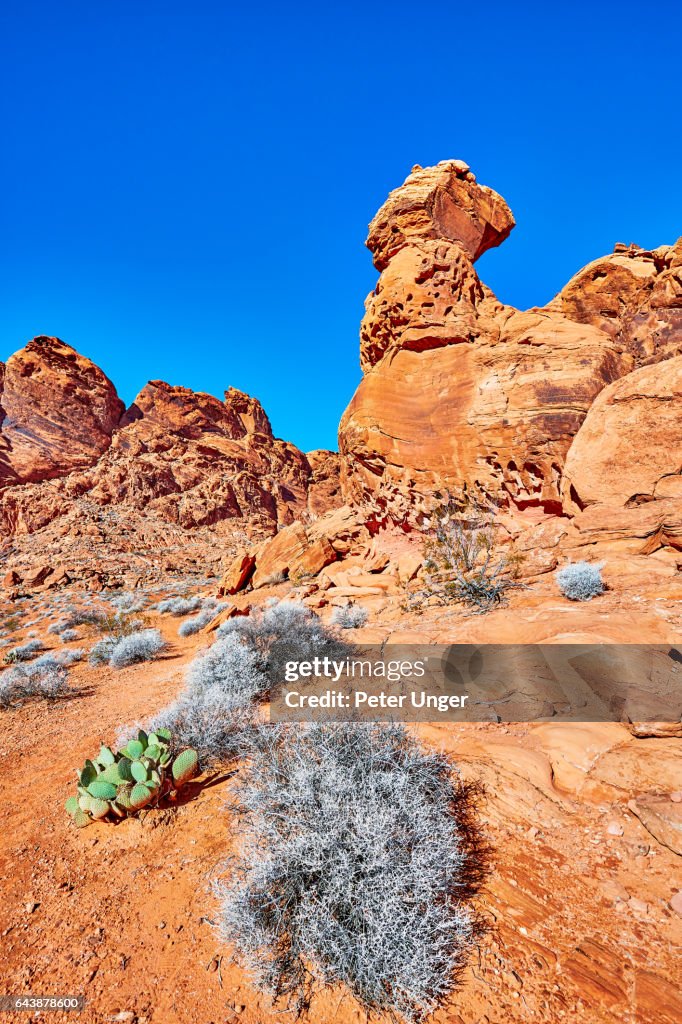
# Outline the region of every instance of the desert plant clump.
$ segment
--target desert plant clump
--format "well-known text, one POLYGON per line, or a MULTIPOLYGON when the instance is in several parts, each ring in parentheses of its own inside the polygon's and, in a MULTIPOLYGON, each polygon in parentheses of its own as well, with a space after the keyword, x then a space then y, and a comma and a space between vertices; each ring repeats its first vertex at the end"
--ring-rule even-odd
POLYGON ((605 588, 601 575, 602 564, 598 564, 582 561, 565 565, 555 576, 560 592, 571 601, 587 601, 602 594, 605 588))
POLYGON ((129 592, 124 592, 114 596, 109 599, 111 605, 119 611, 124 613, 141 612, 145 606, 145 601, 143 597, 129 592))
POLYGON ((225 606, 212 599, 208 599, 202 602, 202 610, 197 615, 185 620, 178 629, 178 636, 185 638, 197 633, 207 626, 219 613, 225 606))
POLYGON ((163 614, 169 614, 175 617, 181 617, 198 610, 202 605, 202 599, 199 595, 191 598, 176 597, 172 598, 167 598, 159 602, 156 606, 156 610, 163 614))
POLYGON ((40 651, 44 650, 44 645, 40 640, 32 639, 26 643, 15 647, 8 651, 4 656, 4 661, 10 664, 20 662, 28 661, 35 657, 40 651))
POLYGON ((6 709, 34 698, 40 698, 48 700, 56 700, 67 695, 70 691, 68 672, 65 666, 48 654, 27 665, 19 664, 3 672, 0 676, 0 708, 6 709))
POLYGON ((87 826, 93 820, 122 818, 134 815, 147 806, 157 806, 160 800, 166 797, 174 798, 176 791, 199 773, 199 760, 196 751, 189 749, 175 750, 171 734, 167 729, 148 733, 141 729, 117 754, 104 744, 95 760, 87 760, 78 774, 78 795, 70 797, 66 802, 65 808, 77 827, 87 826))
POLYGON ((158 629, 147 629, 130 634, 118 639, 110 654, 109 663, 113 668, 120 668, 141 662, 152 660, 165 649, 166 643, 158 629))
POLYGON ((359 628, 365 625, 368 617, 367 610, 349 601, 346 605, 335 608, 331 617, 331 624, 343 629, 352 629, 359 628))
POLYGON ((79 639, 79 635, 77 631, 71 628, 67 628, 61 632, 60 639, 62 643, 67 643, 72 642, 79 639))
POLYGON ((152 721, 151 728, 156 729, 160 727, 169 729, 181 744, 193 747, 197 750, 203 764, 210 765, 228 762, 242 753, 257 726, 255 703, 267 688, 267 680, 261 669, 256 653, 233 635, 218 640, 206 651, 197 656, 188 668, 185 688, 174 702, 160 712, 152 721))
POLYGON ((467 798, 443 756, 423 751, 401 727, 343 723, 265 730, 242 774, 237 796, 243 813, 242 846, 226 881, 218 883, 220 934, 235 947, 235 956, 267 992, 303 1010, 316 986, 346 984, 368 1013, 385 1011, 413 1023, 434 1011, 450 990, 474 940, 474 915, 465 896, 468 849, 457 815, 457 804, 467 798))
POLYGON ((425 588, 421 593, 409 595, 409 608, 429 603, 447 604, 453 601, 463 603, 480 614, 503 602, 508 591, 522 586, 515 578, 516 568, 507 555, 498 551, 496 518, 498 506, 481 491, 468 489, 465 485, 460 494, 450 493, 434 507, 424 524, 426 532, 425 550, 427 575, 425 588))
POLYGON ((353 647, 336 636, 332 630, 328 629, 316 614, 300 602, 273 599, 262 608, 255 610, 248 616, 233 618, 219 626, 217 632, 219 637, 236 636, 257 654, 260 668, 267 681, 267 688, 283 682, 285 662, 292 660, 306 660, 313 656, 342 660, 352 653, 353 647))
POLYGON ((112 653, 117 641, 116 637, 110 636, 103 638, 95 643, 89 652, 88 659, 89 663, 94 666, 99 666, 108 664, 112 653))

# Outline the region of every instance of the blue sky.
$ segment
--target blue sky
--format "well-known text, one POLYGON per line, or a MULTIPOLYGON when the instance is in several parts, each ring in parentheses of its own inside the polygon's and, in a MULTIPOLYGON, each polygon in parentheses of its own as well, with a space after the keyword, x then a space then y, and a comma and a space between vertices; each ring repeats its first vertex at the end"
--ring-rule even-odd
POLYGON ((377 279, 364 243, 368 222, 391 188, 402 182, 412 166, 451 157, 465 158, 480 179, 506 196, 518 223, 508 242, 479 260, 480 274, 504 301, 523 307, 546 302, 579 267, 622 241, 653 247, 682 235, 682 154, 678 78, 682 15, 679 3, 470 4, 358 3, 331 5, 210 2, 24 3, 0 10, 2 121, 0 295, 0 358, 4 359, 35 334, 56 334, 102 365, 128 403, 150 377, 218 394, 231 384, 261 398, 277 433, 305 448, 335 447, 337 423, 359 380, 358 331, 365 296, 377 279))

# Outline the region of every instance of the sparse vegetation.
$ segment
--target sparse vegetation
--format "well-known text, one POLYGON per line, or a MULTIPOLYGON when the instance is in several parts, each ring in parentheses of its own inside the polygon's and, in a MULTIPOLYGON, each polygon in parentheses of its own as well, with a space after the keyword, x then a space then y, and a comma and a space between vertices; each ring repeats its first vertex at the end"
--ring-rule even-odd
POLYGON ((601 575, 602 564, 597 564, 581 561, 567 565, 557 572, 555 576, 560 592, 571 601, 587 601, 602 594, 605 588, 601 575))
POLYGON ((60 639, 62 643, 67 643, 72 642, 79 639, 79 635, 77 631, 73 629, 67 628, 61 632, 60 639))
POLYGON ((365 625, 368 615, 367 610, 349 601, 346 605, 335 608, 331 617, 331 623, 343 629, 352 629, 359 628, 365 625))
POLYGON ((257 654, 232 634, 215 642, 208 650, 196 657, 188 669, 185 689, 175 701, 153 719, 152 728, 168 728, 182 745, 194 746, 204 764, 226 763, 241 753, 257 722, 255 702, 267 688, 267 679, 260 666, 257 654))
POLYGON ((31 639, 27 643, 15 647, 6 652, 4 656, 4 661, 9 664, 20 662, 28 661, 34 658, 40 651, 44 650, 44 645, 39 639, 31 639))
POLYGON ((152 660, 165 649, 166 644, 158 629, 147 629, 130 634, 118 639, 110 654, 109 663, 113 668, 121 668, 136 663, 152 660))
POLYGON ((208 625, 219 613, 225 606, 213 598, 205 598, 201 604, 201 610, 199 614, 183 622, 178 629, 178 635, 184 638, 196 634, 208 625))
POLYGON ((48 700, 55 700, 66 695, 70 692, 67 669, 48 654, 28 665, 17 665, 4 671, 0 677, 0 707, 6 709, 34 698, 40 698, 48 700))
POLYGON ((230 878, 217 886, 221 907, 219 926, 225 940, 235 945, 235 956, 265 990, 304 1010, 316 985, 346 984, 368 1013, 385 1011, 415 1022, 434 1011, 451 988, 472 942, 475 921, 466 901, 467 845, 457 815, 457 805, 467 803, 467 791, 454 780, 445 757, 423 752, 400 727, 341 724, 266 731, 242 776, 238 796, 244 817, 243 842, 238 860, 230 864, 230 878))
POLYGON ((460 495, 449 494, 434 508, 425 523, 427 534, 425 546, 427 576, 424 588, 420 592, 409 594, 408 607, 420 607, 426 603, 444 605, 454 601, 463 603, 481 614, 503 601, 507 592, 522 585, 515 580, 516 566, 506 555, 498 550, 496 521, 497 507, 485 494, 464 487, 460 495))
POLYGON ((176 597, 172 598, 167 598, 159 602, 156 606, 157 611, 163 614, 169 614, 175 617, 181 617, 199 609, 202 605, 202 599, 199 595, 191 598, 176 597))

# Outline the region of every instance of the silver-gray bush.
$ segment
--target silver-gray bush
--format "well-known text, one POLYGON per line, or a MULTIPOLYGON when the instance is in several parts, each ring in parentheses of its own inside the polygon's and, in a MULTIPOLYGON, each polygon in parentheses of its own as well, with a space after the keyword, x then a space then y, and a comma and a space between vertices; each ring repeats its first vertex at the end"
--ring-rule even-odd
POLYGON ((555 576, 560 592, 570 600, 579 601, 586 601, 602 594, 605 589, 601 575, 603 564, 596 564, 583 561, 569 564, 557 572, 555 576))
POLYGON ((216 886, 221 903, 219 926, 224 939, 235 946, 235 957, 270 994, 304 1009, 316 985, 346 984, 367 1011, 387 1011, 413 1023, 434 1011, 450 990, 470 948, 474 932, 474 915, 465 898, 468 848, 457 814, 458 801, 466 799, 443 756, 422 751, 401 727, 351 724, 263 730, 260 743, 243 772, 237 795, 244 815, 241 849, 227 880, 216 886))

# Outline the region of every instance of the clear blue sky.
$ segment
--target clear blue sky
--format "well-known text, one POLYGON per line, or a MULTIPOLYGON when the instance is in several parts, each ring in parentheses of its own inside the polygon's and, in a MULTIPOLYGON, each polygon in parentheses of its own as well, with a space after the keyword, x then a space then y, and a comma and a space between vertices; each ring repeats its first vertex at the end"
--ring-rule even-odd
POLYGON ((150 377, 218 394, 231 384, 261 398, 278 434, 304 447, 335 446, 338 420, 359 381, 358 330, 365 296, 377 279, 364 243, 367 224, 390 189, 401 183, 415 162, 426 165, 451 156, 467 159, 480 180, 504 194, 519 224, 506 244, 482 257, 478 271, 503 300, 521 307, 546 302, 580 266, 625 240, 652 247, 682 235, 682 180, 679 69, 682 16, 679 2, 545 4, 370 2, 325 5, 155 0, 2 4, 0 32, 2 248, 0 254, 0 356, 3 360, 35 334, 56 334, 102 365, 128 403, 150 377))

